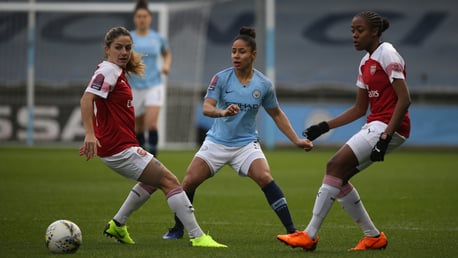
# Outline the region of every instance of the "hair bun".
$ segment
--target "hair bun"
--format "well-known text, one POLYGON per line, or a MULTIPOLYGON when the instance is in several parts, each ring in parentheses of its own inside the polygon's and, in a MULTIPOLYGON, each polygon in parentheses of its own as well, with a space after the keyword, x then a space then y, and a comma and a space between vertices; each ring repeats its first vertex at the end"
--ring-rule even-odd
POLYGON ((148 2, 147 4, 146 0, 137 0, 137 1, 136 5, 135 10, 144 9, 148 10, 148 2))
POLYGON ((247 27, 243 26, 245 27, 241 27, 239 33, 241 35, 246 35, 253 38, 254 39, 256 38, 256 34, 255 29, 250 27, 247 27))

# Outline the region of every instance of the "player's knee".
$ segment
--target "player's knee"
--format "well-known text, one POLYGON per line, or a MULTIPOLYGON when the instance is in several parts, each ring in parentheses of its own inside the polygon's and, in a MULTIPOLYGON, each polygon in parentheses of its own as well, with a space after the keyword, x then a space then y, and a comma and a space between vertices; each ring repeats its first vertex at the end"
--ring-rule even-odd
POLYGON ((185 178, 182 183, 182 187, 184 191, 188 192, 192 192, 196 190, 199 185, 204 181, 206 180, 204 179, 194 179, 191 177, 185 177, 185 178))
POLYGON ((268 184, 273 181, 273 179, 270 173, 270 172, 267 171, 263 173, 251 173, 251 176, 249 173, 250 178, 251 178, 262 188, 266 186, 268 184))
POLYGON ((327 174, 338 174, 340 170, 341 172, 343 167, 342 161, 341 163, 339 160, 340 159, 332 158, 327 162, 326 166, 326 170, 327 174))
POLYGON ((168 171, 165 171, 163 175, 163 180, 162 178, 161 183, 162 181, 166 183, 170 186, 180 186, 180 183, 177 177, 171 172, 167 170, 168 171))

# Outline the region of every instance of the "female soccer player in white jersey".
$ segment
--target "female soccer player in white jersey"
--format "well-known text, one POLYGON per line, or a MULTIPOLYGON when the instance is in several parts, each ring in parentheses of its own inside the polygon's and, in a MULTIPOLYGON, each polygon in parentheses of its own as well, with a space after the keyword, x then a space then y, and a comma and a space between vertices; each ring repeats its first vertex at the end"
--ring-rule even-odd
POLYGON ((132 105, 132 94, 130 86, 126 77, 126 73, 142 74, 144 67, 139 55, 132 51, 132 38, 128 30, 122 27, 116 27, 109 30, 105 37, 104 48, 107 60, 99 64, 81 99, 81 110, 83 125, 86 132, 84 144, 80 149, 80 155, 84 155, 88 160, 98 155, 104 163, 113 170, 126 178, 140 182, 134 188, 128 198, 130 202, 128 206, 123 206, 114 219, 109 221, 104 231, 106 235, 113 237, 123 243, 132 244, 136 243, 130 237, 125 224, 128 215, 141 206, 157 188, 161 189, 166 196, 169 207, 183 220, 190 236, 192 246, 217 247, 227 247, 218 243, 202 231, 195 218, 193 207, 182 188, 176 176, 151 154, 139 147, 135 134, 134 109, 132 105))
MULTIPOLYGON (((291 233, 296 231, 285 197, 280 188, 272 178, 269 167, 258 140, 255 117, 262 106, 272 118, 278 127, 295 145, 308 151, 313 147, 311 141, 304 139, 300 139, 294 131, 288 119, 279 106, 271 81, 253 67, 256 56, 256 49, 255 32, 253 28, 242 27, 238 36, 232 42, 232 62, 233 66, 218 73, 213 77, 208 87, 203 106, 204 115, 216 118, 200 149, 196 154, 188 168, 182 185, 192 203, 197 187, 207 179, 215 175, 224 165, 228 164, 241 176, 246 176, 254 180, 264 193, 271 208, 276 212, 287 232, 291 233)), ((176 224, 162 238, 167 239, 181 238, 183 231, 182 223, 176 218, 176 224)))
POLYGON ((158 117, 165 98, 165 86, 161 76, 163 74, 167 75, 169 73, 172 60, 172 55, 166 40, 162 35, 151 29, 152 15, 145 0, 138 0, 134 12, 134 21, 135 29, 131 33, 134 43, 133 50, 138 53, 142 54, 142 60, 146 67, 144 76, 138 76, 134 74, 128 76, 129 82, 132 88, 133 94, 133 103, 135 111, 136 120, 136 136, 141 146, 154 155, 157 156, 158 132, 158 117), (158 63, 158 59, 162 55, 162 65, 160 69, 158 63), (145 138, 145 131, 148 136, 145 138))
POLYGON ((307 250, 315 250, 318 240, 317 232, 336 199, 355 222, 359 224, 363 232, 364 236, 352 250, 384 249, 387 245, 387 239, 384 233, 379 231, 372 222, 361 201, 358 193, 349 180, 355 175, 376 161, 383 161, 385 153, 389 152, 403 144, 409 136, 410 130, 410 121, 408 110, 410 103, 410 97, 405 78, 405 64, 403 59, 392 45, 386 42, 381 42, 381 35, 389 26, 389 21, 373 11, 366 11, 358 14, 353 18, 351 26, 354 46, 359 52, 364 50, 368 52, 361 60, 356 85, 358 89, 355 104, 349 109, 335 118, 312 126, 305 130, 304 134, 309 140, 313 140, 331 129, 345 125, 365 115, 370 105, 370 111, 365 125, 339 149, 327 164, 326 173, 315 201, 312 218, 305 230, 291 234, 276 236, 279 240, 293 247, 301 247, 307 250))

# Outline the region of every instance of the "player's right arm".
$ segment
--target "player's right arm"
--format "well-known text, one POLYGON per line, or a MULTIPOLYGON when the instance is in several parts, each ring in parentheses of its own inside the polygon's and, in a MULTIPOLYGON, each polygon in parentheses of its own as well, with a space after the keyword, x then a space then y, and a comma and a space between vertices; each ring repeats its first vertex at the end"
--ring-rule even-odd
POLYGON ((313 125, 309 127, 303 131, 303 136, 312 141, 319 137, 321 135, 327 132, 331 129, 339 127, 345 125, 354 121, 365 115, 367 111, 369 104, 369 99, 366 90, 362 88, 358 88, 355 104, 347 110, 341 114, 334 118, 328 121, 323 121, 317 124, 313 125))
POLYGON ((96 156, 97 156, 97 147, 101 147, 96 137, 93 125, 94 111, 94 102, 96 98, 96 94, 85 92, 82 97, 80 101, 81 114, 83 126, 86 133, 83 146, 79 149, 79 154, 85 156, 87 161, 88 160, 96 156))
POLYGON ((333 119, 327 121, 330 129, 336 128, 345 125, 354 121, 365 115, 367 111, 369 104, 369 100, 366 89, 358 88, 356 99, 354 105, 344 112, 333 119))
POLYGON ((225 109, 218 109, 216 105, 217 101, 214 99, 210 98, 206 98, 204 101, 203 106, 203 114, 207 116, 215 118, 228 116, 232 116, 240 112, 240 108, 239 106, 235 104, 231 104, 225 109))

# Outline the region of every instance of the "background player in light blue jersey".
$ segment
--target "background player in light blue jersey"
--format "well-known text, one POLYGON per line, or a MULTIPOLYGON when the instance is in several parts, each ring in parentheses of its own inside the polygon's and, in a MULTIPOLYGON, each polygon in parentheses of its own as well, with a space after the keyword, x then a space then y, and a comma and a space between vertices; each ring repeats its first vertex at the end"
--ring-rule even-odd
POLYGON ((133 103, 136 117, 135 121, 136 135, 140 145, 157 157, 158 131, 158 119, 161 107, 164 103, 165 95, 165 86, 160 75, 169 73, 172 59, 171 52, 165 39, 159 34, 151 29, 152 18, 152 14, 144 0, 139 0, 134 11, 134 18, 135 30, 131 32, 134 43, 133 47, 134 51, 143 55, 142 60, 146 67, 144 77, 133 75, 129 77, 129 82, 132 88, 133 94, 133 103), (158 65, 158 60, 162 55, 162 69, 158 65), (147 132, 147 142, 145 142, 145 132, 147 132))
MULTIPOLYGON (((183 187, 192 203, 197 187, 207 179, 215 175, 224 165, 228 164, 241 176, 247 176, 256 182, 264 193, 271 208, 276 212, 287 232, 295 232, 296 230, 283 192, 273 179, 271 175, 268 163, 259 143, 256 128, 256 115, 262 106, 272 118, 280 130, 296 145, 307 151, 311 150, 313 146, 309 140, 299 138, 293 129, 288 119, 279 106, 271 81, 252 67, 257 54, 256 49, 255 32, 253 28, 242 27, 232 43, 232 60, 233 66, 218 73, 213 77, 207 91, 203 105, 203 113, 207 116, 216 118, 200 149, 196 154, 188 168, 183 183, 183 187)), ((176 224, 162 237, 166 239, 174 239, 183 237, 183 225, 175 215, 176 224)))

